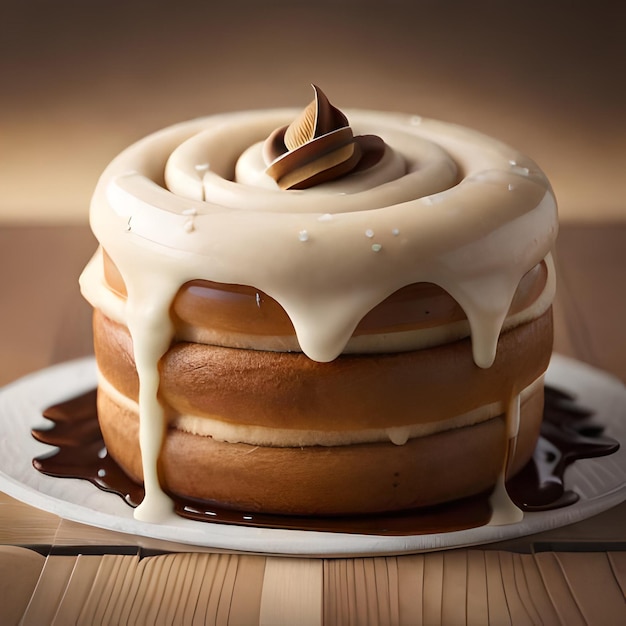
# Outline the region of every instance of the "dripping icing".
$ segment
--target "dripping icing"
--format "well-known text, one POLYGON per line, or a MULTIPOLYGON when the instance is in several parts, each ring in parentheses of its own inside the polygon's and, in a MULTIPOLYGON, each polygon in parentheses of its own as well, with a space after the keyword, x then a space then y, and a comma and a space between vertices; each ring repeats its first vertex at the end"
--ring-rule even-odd
POLYGON ((510 497, 506 488, 506 478, 510 461, 514 456, 520 421, 520 394, 515 394, 509 402, 505 414, 505 441, 502 466, 493 492, 490 499, 492 514, 489 524, 495 526, 517 523, 523 519, 523 513, 510 497))

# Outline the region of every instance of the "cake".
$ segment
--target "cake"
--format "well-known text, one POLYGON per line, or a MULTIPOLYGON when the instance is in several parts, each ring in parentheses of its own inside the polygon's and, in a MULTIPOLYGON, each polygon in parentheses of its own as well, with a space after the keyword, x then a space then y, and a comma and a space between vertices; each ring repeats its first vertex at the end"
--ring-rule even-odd
POLYGON ((556 203, 547 178, 532 160, 498 141, 456 125, 404 114, 335 108, 317 87, 313 102, 303 110, 280 109, 227 113, 185 122, 150 135, 121 153, 104 171, 93 196, 89 222, 100 246, 80 277, 81 291, 94 308, 94 343, 98 374, 98 418, 108 452, 134 481, 145 484, 145 498, 135 511, 137 519, 158 521, 171 512, 171 495, 242 511, 311 516, 368 514, 428 507, 492 491, 493 523, 518 520, 519 511, 506 495, 505 481, 531 458, 542 420, 544 375, 552 349, 551 306, 556 282, 551 254, 557 231, 556 203))

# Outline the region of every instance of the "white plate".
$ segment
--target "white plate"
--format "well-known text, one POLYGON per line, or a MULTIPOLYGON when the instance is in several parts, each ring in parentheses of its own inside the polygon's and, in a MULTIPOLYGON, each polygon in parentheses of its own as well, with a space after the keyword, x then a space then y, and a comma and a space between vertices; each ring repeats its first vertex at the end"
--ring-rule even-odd
MULTIPOLYGON (((40 412, 45 408, 94 387, 96 379, 94 360, 88 358, 48 368, 25 377, 0 390, 0 489, 19 500, 68 519, 106 529, 164 540, 209 547, 270 554, 330 556, 400 554, 473 545, 510 539, 570 524, 592 516, 626 500, 626 444, 611 456, 579 461, 569 468, 566 477, 566 486, 580 494, 580 500, 572 506, 546 512, 527 513, 522 522, 506 526, 485 526, 464 531, 414 536, 378 536, 312 531, 259 528, 189 521, 174 515, 164 523, 152 524, 134 520, 131 509, 118 496, 101 491, 86 481, 69 479, 56 479, 41 474, 32 467, 32 459, 52 449, 30 437, 30 429, 45 424, 40 412)), ((594 409, 598 421, 606 426, 606 434, 626 443, 626 388, 619 380, 579 362, 554 355, 548 372, 547 383, 576 393, 583 405, 594 409)))

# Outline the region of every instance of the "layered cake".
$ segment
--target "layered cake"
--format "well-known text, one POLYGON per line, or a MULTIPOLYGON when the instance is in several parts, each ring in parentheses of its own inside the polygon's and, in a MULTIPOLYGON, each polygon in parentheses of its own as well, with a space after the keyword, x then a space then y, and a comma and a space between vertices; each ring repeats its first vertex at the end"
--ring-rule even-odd
POLYGON ((128 148, 107 167, 95 190, 89 219, 100 246, 81 277, 81 291, 94 308, 94 337, 98 376, 98 417, 108 452, 134 481, 145 484, 145 498, 134 513, 138 519, 157 521, 170 512, 172 495, 243 511, 309 516, 363 514, 428 507, 490 491, 495 523, 519 519, 503 484, 531 458, 543 415, 543 378, 552 348, 551 304, 556 280, 550 253, 557 233, 556 205, 549 183, 534 162, 507 146, 470 129, 414 116, 361 110, 338 111, 316 87, 313 102, 303 110, 279 109, 214 115, 166 128, 128 148))

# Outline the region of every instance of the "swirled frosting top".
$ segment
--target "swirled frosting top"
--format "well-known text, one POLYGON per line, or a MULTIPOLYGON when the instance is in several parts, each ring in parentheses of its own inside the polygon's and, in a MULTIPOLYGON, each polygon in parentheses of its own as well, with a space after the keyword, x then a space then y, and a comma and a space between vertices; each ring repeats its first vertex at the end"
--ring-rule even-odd
POLYGON ((377 133, 386 143, 383 157, 371 168, 304 190, 282 191, 266 172, 262 146, 269 133, 298 116, 294 110, 272 110, 219 115, 188 122, 157 132, 127 149, 108 166, 97 186, 90 211, 93 231, 120 271, 128 287, 128 308, 168 307, 181 284, 198 277, 218 282, 252 285, 277 300, 292 319, 301 349, 314 360, 330 361, 340 354, 358 321, 379 302, 399 288, 414 282, 432 282, 447 290, 463 307, 470 323, 476 363, 484 368, 492 362, 500 328, 519 279, 549 253, 557 232, 556 204, 547 180, 534 162, 503 144, 474 131, 441 122, 391 113, 353 111, 348 115, 357 133, 377 133))

